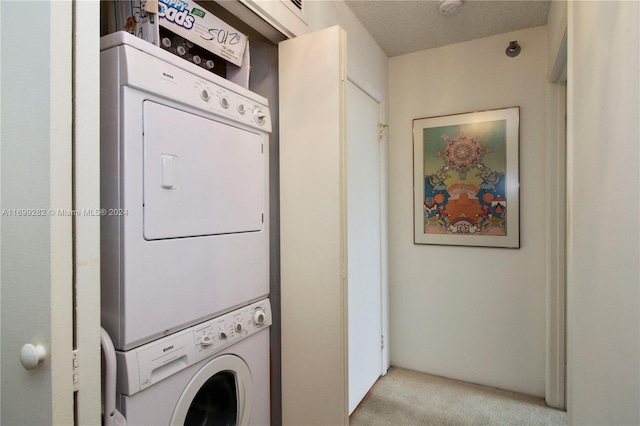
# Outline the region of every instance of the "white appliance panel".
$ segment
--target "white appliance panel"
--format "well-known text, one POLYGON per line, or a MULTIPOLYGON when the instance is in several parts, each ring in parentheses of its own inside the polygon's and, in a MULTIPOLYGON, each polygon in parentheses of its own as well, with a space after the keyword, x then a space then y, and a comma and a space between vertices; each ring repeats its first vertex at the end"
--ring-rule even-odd
POLYGON ((152 102, 145 101, 144 109, 144 237, 148 240, 259 231, 263 225, 264 201, 263 142, 259 134, 152 102))
POLYGON ((118 392, 124 395, 133 395, 159 383, 168 377, 204 359, 209 359, 214 355, 272 325, 271 305, 268 298, 240 308, 228 313, 128 351, 117 351, 118 367, 118 392))
MULTIPOLYGON (((147 43, 139 44, 136 37, 118 33, 118 37, 106 36, 112 43, 101 54, 101 208, 107 213, 101 217, 101 293, 102 326, 109 333, 117 350, 128 350, 266 297, 269 293, 269 215, 268 172, 270 118, 267 100, 221 79, 206 80, 195 65, 187 63, 178 67, 171 65, 175 58, 164 58, 164 51, 147 43), (188 157, 211 155, 202 139, 213 137, 210 126, 227 131, 224 136, 232 139, 217 139, 213 144, 229 144, 239 139, 239 145, 223 149, 235 157, 223 164, 222 179, 233 179, 236 185, 247 185, 246 180, 252 181, 249 191, 254 191, 249 205, 234 206, 238 210, 261 211, 259 218, 233 217, 227 210, 222 217, 226 222, 222 228, 206 223, 204 218, 212 209, 204 190, 199 196, 182 185, 195 186, 194 182, 210 180, 210 168, 198 165, 196 175, 190 175, 180 163, 188 157), (185 134, 178 142, 193 144, 193 148, 184 148, 179 144, 168 143, 167 150, 152 143, 157 162, 145 164, 145 132, 153 134, 155 130, 145 129, 145 103, 172 113, 169 118, 186 117, 193 123, 210 129, 194 130, 192 126, 180 125, 185 134), (156 167, 155 182, 168 188, 156 188, 160 195, 145 187, 145 173, 149 174, 152 166, 156 167), (183 212, 193 224, 179 223, 175 218, 178 207, 191 212, 183 212), (237 156, 246 154, 250 159, 242 160, 241 171, 231 170, 237 156), (182 188, 187 196, 184 200, 162 199, 169 193, 180 193, 182 188), (151 239, 145 239, 145 222, 149 220, 158 220, 150 229, 151 239), (242 228, 245 232, 233 233, 216 232, 242 228)), ((214 192, 213 199, 222 197, 220 188, 211 182, 198 182, 200 189, 214 192)), ((232 203, 247 203, 244 197, 229 197, 232 203)), ((164 126, 166 116, 153 118, 164 126)))
POLYGON ((270 424, 269 328, 265 328, 260 331, 210 357, 203 360, 169 376, 155 385, 133 395, 121 394, 118 399, 119 409, 126 417, 129 426, 153 425, 168 425, 185 388, 192 378, 210 362, 223 355, 234 355, 239 357, 245 362, 251 373, 251 386, 245 389, 245 393, 251 393, 250 398, 245 394, 245 401, 251 400, 250 417, 246 420, 249 425, 263 426, 270 424))
MULTIPOLYGON (((106 216, 102 219, 120 221, 121 233, 103 238, 117 238, 112 243, 121 247, 120 271, 105 271, 106 275, 117 274, 113 283, 103 279, 103 285, 119 285, 120 304, 103 308, 103 326, 113 338, 116 349, 127 350, 269 295, 269 258, 268 227, 264 226, 259 232, 213 235, 203 237, 148 240, 143 237, 143 170, 144 152, 141 138, 143 131, 143 102, 149 100, 194 113, 191 109, 125 86, 121 93, 123 124, 121 162, 117 185, 122 187, 119 210, 128 214, 119 216, 106 216)), ((265 224, 268 210, 268 201, 265 194, 265 224)))

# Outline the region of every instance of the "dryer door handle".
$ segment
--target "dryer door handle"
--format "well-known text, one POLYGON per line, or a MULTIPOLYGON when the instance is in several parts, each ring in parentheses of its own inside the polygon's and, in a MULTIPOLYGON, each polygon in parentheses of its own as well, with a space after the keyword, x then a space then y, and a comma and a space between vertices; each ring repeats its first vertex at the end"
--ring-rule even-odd
POLYGON ((176 190, 178 187, 178 157, 174 155, 163 154, 161 155, 162 181, 162 187, 166 189, 172 190, 176 190))

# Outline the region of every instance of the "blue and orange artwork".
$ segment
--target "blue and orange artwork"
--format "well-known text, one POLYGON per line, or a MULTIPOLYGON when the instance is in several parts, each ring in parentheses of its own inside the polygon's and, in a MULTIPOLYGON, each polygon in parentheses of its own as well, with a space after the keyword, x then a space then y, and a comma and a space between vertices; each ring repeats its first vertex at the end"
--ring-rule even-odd
POLYGON ((424 234, 430 234, 507 236, 506 212, 507 208, 506 187, 506 119, 476 123, 428 128, 423 129, 424 159, 424 234))

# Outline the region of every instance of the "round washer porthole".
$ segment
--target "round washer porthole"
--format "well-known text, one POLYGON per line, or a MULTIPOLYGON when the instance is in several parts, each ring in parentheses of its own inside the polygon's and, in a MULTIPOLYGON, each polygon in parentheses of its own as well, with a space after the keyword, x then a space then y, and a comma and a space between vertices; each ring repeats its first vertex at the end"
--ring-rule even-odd
POLYGON ((233 355, 222 355, 211 360, 200 369, 188 383, 178 401, 170 421, 170 426, 187 426, 191 424, 206 425, 236 425, 243 426, 248 424, 252 405, 252 384, 250 371, 247 365, 240 357, 233 355))

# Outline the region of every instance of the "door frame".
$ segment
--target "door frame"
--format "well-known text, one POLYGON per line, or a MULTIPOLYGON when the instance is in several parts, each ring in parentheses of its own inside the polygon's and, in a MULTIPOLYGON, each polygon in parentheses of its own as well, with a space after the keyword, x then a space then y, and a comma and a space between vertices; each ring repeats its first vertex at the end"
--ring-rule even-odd
MULTIPOLYGON (((73 101, 72 172, 73 209, 77 212, 94 212, 100 209, 100 30, 100 1, 74 0, 72 4, 73 11, 72 60, 73 101)), ((100 302, 100 215, 79 214, 73 217, 74 325, 74 344, 77 366, 74 386, 76 390, 75 405, 76 424, 101 424, 101 381, 100 302)))
POLYGON ((546 339, 545 370, 545 400, 548 405, 557 408, 564 409, 566 405, 566 302, 567 213, 566 116, 567 106, 566 102, 567 37, 566 22, 563 36, 558 47, 554 63, 548 78, 547 91, 548 114, 547 119, 547 192, 547 240, 548 252, 546 261, 547 265, 546 286, 546 339))

